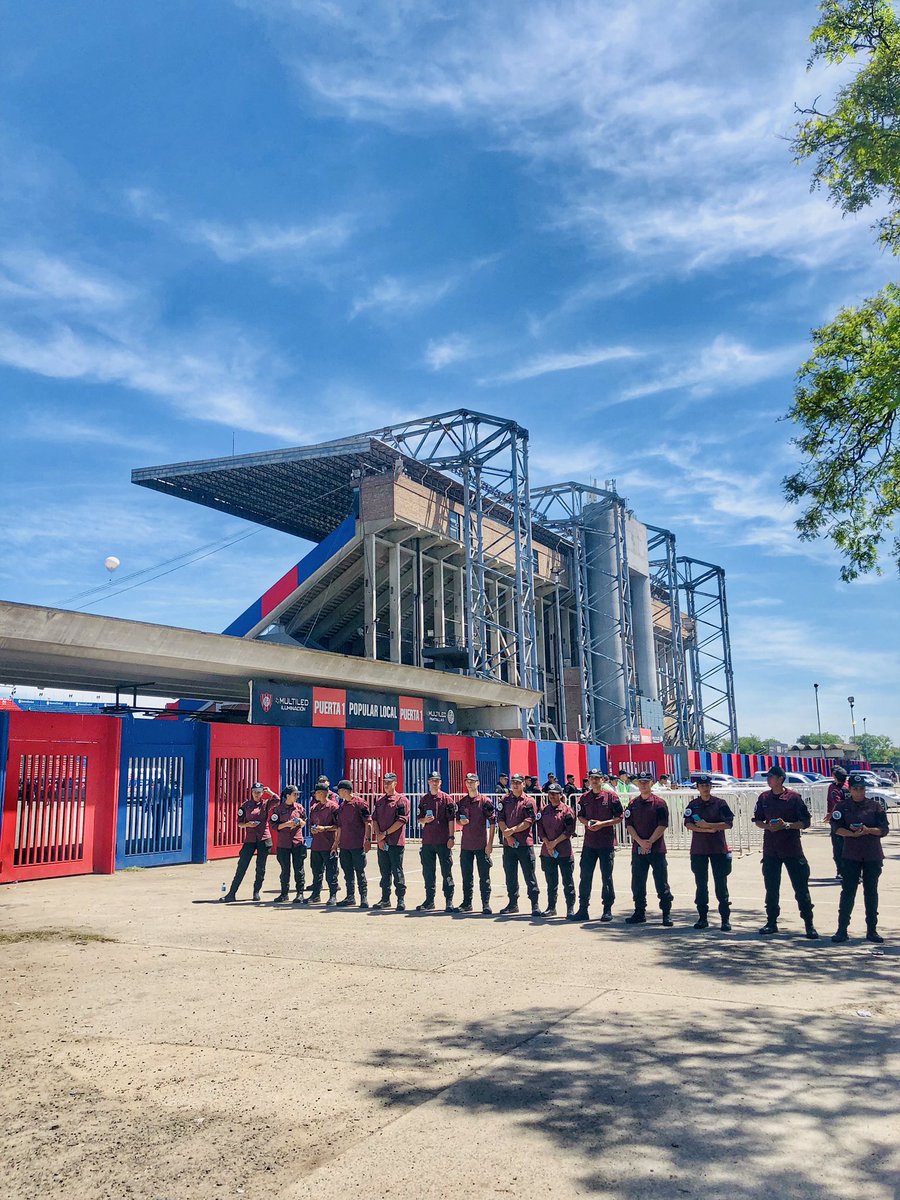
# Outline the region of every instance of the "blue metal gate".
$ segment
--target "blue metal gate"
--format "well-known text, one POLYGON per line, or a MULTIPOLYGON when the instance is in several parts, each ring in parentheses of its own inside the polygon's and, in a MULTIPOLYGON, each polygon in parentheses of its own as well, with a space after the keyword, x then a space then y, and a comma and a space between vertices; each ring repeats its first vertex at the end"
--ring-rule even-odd
POLYGON ((169 865, 204 860, 205 777, 209 729, 192 722, 125 719, 123 723, 119 799, 117 821, 116 867, 169 865))
POLYGON ((335 791, 343 770, 341 730, 314 730, 283 728, 280 732, 282 786, 295 785, 300 789, 301 800, 308 815, 310 802, 319 776, 325 775, 330 779, 331 790, 335 791))
POLYGON ((505 739, 495 738, 476 738, 476 761, 481 793, 488 795, 496 795, 499 791, 499 774, 508 772, 508 743, 505 739))
POLYGON ((410 819, 408 829, 408 837, 419 838, 421 833, 418 815, 418 804, 421 797, 428 789, 428 775, 435 770, 441 773, 442 787, 445 791, 449 789, 449 751, 445 749, 432 748, 404 749, 404 790, 410 802, 410 819))

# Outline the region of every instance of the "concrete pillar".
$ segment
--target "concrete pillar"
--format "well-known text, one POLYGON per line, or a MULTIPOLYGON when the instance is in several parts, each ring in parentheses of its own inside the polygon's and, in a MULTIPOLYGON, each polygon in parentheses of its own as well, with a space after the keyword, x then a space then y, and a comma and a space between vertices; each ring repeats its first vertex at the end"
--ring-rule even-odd
POLYGON ((623 668, 621 639, 618 635, 623 619, 621 587, 617 583, 619 562, 616 550, 616 516, 613 506, 601 502, 584 505, 583 513, 585 545, 587 564, 587 598, 592 644, 595 648, 591 655, 592 669, 595 690, 594 719, 598 737, 609 743, 624 743, 626 735, 626 675, 623 668))
POLYGON ((444 594, 444 566, 442 560, 434 562, 432 571, 433 575, 432 589, 433 597, 433 623, 435 643, 442 646, 446 639, 446 620, 444 594))
POLYGON ((645 696, 658 701, 659 693, 654 642, 650 582, 648 577, 634 572, 630 572, 630 585, 635 666, 637 677, 637 688, 645 696))
POLYGON ((389 548, 389 592, 390 598, 389 609, 390 650, 391 661, 397 663, 401 662, 401 587, 400 583, 401 569, 401 551, 399 543, 392 543, 389 548))
POLYGON ((377 660, 377 548, 374 534, 370 534, 365 537, 364 546, 364 597, 365 657, 373 660, 377 660))

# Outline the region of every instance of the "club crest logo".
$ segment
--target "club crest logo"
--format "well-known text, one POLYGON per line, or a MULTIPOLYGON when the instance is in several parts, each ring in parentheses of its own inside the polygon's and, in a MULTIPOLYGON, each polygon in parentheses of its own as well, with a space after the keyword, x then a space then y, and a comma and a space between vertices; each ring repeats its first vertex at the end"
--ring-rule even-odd
POLYGON ((273 695, 269 692, 263 692, 260 696, 260 701, 263 711, 267 713, 271 710, 273 703, 273 695))
POLYGON ((842 814, 840 810, 834 810, 832 814, 832 820, 838 820, 842 819, 842 814))

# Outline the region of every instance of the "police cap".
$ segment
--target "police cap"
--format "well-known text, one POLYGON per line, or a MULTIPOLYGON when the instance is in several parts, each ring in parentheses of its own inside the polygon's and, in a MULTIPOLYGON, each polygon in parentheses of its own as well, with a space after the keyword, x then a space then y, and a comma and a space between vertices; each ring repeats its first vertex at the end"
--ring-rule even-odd
POLYGON ((866 788, 866 781, 865 776, 857 772, 854 772, 849 775, 848 782, 850 788, 859 787, 866 788))
POLYGON ((694 782, 697 784, 707 784, 711 785, 713 781, 711 775, 707 773, 700 773, 694 777, 694 782))
POLYGON ((654 778, 651 772, 647 771, 643 771, 636 774, 634 778, 638 781, 648 781, 652 782, 654 778))

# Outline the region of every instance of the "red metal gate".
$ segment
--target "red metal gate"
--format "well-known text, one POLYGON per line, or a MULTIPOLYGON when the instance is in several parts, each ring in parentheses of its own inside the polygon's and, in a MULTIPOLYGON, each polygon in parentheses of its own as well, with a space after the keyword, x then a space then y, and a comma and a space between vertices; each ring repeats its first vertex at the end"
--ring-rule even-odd
POLYGON ((212 725, 210 729, 210 790, 208 814, 208 859, 236 857, 243 840, 237 821, 237 808, 249 797, 252 784, 258 780, 277 793, 280 787, 279 766, 279 729, 272 727, 247 727, 231 725, 212 725))
POLYGON ((121 724, 115 717, 10 713, 9 750, 0 841, 0 883, 90 873, 111 873, 114 869, 121 724))
POLYGON ((345 773, 357 794, 373 799, 383 794, 383 775, 391 771, 397 775, 399 789, 403 786, 404 772, 403 747, 378 745, 370 747, 354 747, 345 751, 345 773))

